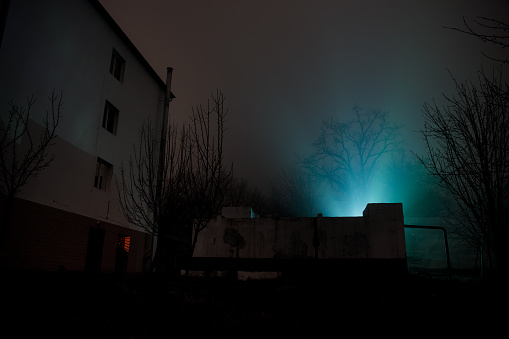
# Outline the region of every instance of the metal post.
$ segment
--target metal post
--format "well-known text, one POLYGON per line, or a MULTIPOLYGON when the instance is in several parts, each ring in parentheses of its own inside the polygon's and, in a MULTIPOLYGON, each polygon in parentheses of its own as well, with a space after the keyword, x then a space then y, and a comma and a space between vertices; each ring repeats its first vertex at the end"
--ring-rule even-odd
POLYGON ((405 228, 427 229, 431 229, 442 230, 443 232, 446 255, 448 274, 449 278, 451 278, 451 265, 450 261, 449 248, 446 230, 444 227, 436 226, 426 226, 408 225, 404 225, 405 228))

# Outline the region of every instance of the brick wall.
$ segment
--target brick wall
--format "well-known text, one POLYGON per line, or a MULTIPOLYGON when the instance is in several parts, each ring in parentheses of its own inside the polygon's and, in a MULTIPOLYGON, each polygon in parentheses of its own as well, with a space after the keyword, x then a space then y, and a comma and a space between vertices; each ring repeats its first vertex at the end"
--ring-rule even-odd
MULTIPOLYGON (((83 271, 85 267, 89 234, 91 227, 96 227, 104 229, 104 242, 100 270, 107 273, 114 272, 119 234, 130 236, 129 252, 127 256, 127 272, 141 272, 147 268, 148 263, 144 258, 150 250, 150 236, 145 233, 103 221, 99 225, 97 220, 66 211, 20 199, 16 199, 11 208, 10 221, 8 227, 4 227, 4 236, 0 248, 0 266, 4 268, 35 270, 55 270, 61 268, 74 271, 83 271)), ((1 211, 4 212, 4 202, 0 201, 1 211)))

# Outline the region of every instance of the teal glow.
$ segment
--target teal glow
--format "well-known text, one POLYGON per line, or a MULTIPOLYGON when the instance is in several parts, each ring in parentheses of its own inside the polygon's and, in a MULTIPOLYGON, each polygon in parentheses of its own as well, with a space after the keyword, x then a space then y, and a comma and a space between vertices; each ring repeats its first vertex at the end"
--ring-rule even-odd
POLYGON ((362 216, 367 203, 402 203, 405 217, 430 217, 444 215, 446 196, 440 189, 437 182, 425 172, 423 168, 413 158, 407 161, 400 158, 398 159, 391 158, 381 164, 376 175, 372 179, 368 186, 366 199, 362 200, 357 198, 352 192, 345 192, 340 195, 329 187, 320 191, 320 201, 316 204, 319 210, 324 216, 335 217, 362 216))

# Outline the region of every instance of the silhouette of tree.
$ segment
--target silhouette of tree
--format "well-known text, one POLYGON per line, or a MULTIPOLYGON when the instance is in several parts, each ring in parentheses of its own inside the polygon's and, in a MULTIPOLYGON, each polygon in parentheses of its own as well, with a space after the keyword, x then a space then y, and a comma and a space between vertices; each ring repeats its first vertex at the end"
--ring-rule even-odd
POLYGON ((321 181, 330 184, 334 191, 345 193, 352 200, 367 202, 368 187, 379 162, 386 155, 397 150, 400 144, 400 133, 401 126, 391 123, 387 112, 377 109, 372 109, 365 113, 356 105, 353 109, 355 118, 348 122, 339 122, 331 118, 322 122, 321 134, 313 144, 314 152, 309 156, 301 159, 301 165, 321 181))
POLYGON ((237 178, 233 178, 226 199, 225 206, 236 206, 251 207, 257 214, 262 215, 266 215, 271 213, 271 209, 269 200, 257 187, 252 187, 246 179, 237 178))
POLYGON ((7 117, 7 122, 0 126, 0 192, 6 198, 5 211, 2 222, 3 228, 8 224, 10 216, 10 208, 17 193, 26 185, 30 178, 37 176, 40 172, 49 166, 56 156, 48 151, 54 144, 57 137, 56 131, 63 111, 62 94, 58 95, 53 91, 49 99, 51 106, 51 110, 47 111, 43 119, 42 132, 37 136, 30 122, 31 118, 30 114, 37 99, 33 95, 28 99, 26 108, 16 105, 12 101, 8 104, 10 108, 7 117))
POLYGON ((199 105, 192 109, 188 148, 191 155, 191 159, 186 180, 186 202, 189 213, 193 218, 192 229, 191 255, 193 253, 199 233, 206 227, 210 220, 217 216, 225 205, 233 177, 233 164, 226 167, 224 163, 223 148, 224 136, 226 129, 225 125, 228 108, 224 106, 226 99, 222 91, 217 90, 208 101, 206 107, 199 105))
POLYGON ((132 155, 126 164, 121 165, 119 178, 116 182, 118 194, 118 199, 121 211, 127 221, 143 229, 154 236, 158 237, 155 260, 160 258, 164 262, 166 238, 171 238, 171 233, 163 219, 166 213, 166 209, 170 201, 177 201, 183 196, 187 167, 190 161, 190 156, 186 149, 187 129, 169 126, 166 141, 165 151, 160 152, 161 142, 154 135, 151 121, 149 119, 140 127, 138 143, 133 145, 132 155))
POLYGON ((310 217, 314 216, 318 213, 317 208, 318 197, 317 188, 319 184, 312 175, 297 165, 292 168, 283 168, 270 179, 270 189, 269 193, 271 210, 271 214, 278 216, 303 217, 310 217))
POLYGON ((395 153, 388 159, 388 163, 380 172, 376 180, 380 182, 382 186, 383 196, 384 201, 403 201, 403 209, 405 217, 445 217, 448 212, 446 206, 449 196, 445 190, 439 186, 439 179, 433 176, 428 175, 427 171, 413 154, 408 155, 406 151, 402 150, 401 152, 395 153))
POLYGON ((226 168, 223 164, 223 151, 224 125, 227 111, 224 107, 225 96, 218 90, 206 108, 199 106, 192 110, 191 123, 180 128, 169 126, 166 144, 155 138, 150 121, 143 124, 137 144, 133 145, 133 154, 126 166, 122 165, 117 183, 119 203, 123 214, 129 222, 157 237, 157 244, 154 262, 164 265, 178 254, 175 247, 187 248, 187 253, 192 254, 199 232, 204 229, 210 220, 218 215, 226 200, 226 196, 232 177, 232 167, 226 168), (212 130, 214 123, 216 133, 212 130))
POLYGON ((456 223, 455 231, 482 253, 495 254, 498 267, 507 270, 509 263, 507 244, 509 240, 508 213, 509 199, 509 87, 502 82, 502 72, 489 78, 482 69, 479 73, 478 84, 468 81, 460 83, 453 77, 457 93, 451 97, 444 95, 446 102, 441 108, 434 102, 424 104, 423 111, 426 122, 422 134, 427 147, 427 154, 418 158, 430 174, 439 178, 442 186, 453 196, 456 203, 451 213, 456 223))
MULTIPOLYGON (((509 48, 509 23, 491 18, 483 17, 479 17, 473 21, 475 22, 476 28, 466 22, 466 20, 463 16, 463 20, 465 27, 465 29, 450 27, 445 27, 454 30, 474 36, 478 38, 485 43, 490 43, 497 46, 501 49, 505 49, 509 48)), ((487 55, 486 53, 482 52, 487 58, 504 63, 509 63, 509 58, 507 57, 502 59, 487 55)))

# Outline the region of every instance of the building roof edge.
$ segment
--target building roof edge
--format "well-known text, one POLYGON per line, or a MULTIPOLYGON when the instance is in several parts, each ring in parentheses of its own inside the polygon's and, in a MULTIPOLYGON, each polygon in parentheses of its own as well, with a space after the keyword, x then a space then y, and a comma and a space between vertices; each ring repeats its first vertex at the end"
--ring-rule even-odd
POLYGON ((140 63, 146 68, 148 72, 162 89, 167 88, 165 83, 145 58, 119 26, 109 13, 98 0, 88 0, 98 12, 107 22, 111 27, 119 36, 121 39, 128 47, 133 53, 140 63))

